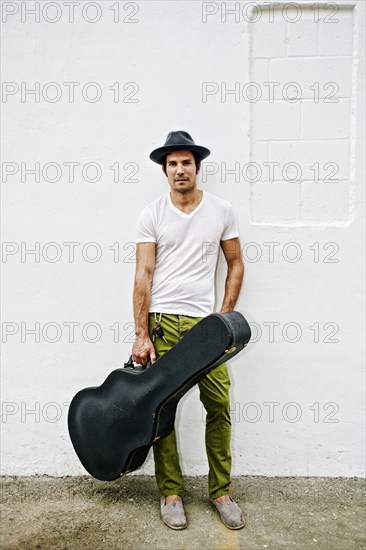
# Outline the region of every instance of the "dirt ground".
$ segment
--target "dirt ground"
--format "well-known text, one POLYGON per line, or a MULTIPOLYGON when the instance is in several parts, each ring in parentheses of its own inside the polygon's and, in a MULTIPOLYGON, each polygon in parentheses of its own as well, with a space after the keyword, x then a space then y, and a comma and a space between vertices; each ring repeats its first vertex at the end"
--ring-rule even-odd
POLYGON ((50 549, 54 550, 113 549, 134 550, 147 549, 176 550, 180 549, 219 550, 247 549, 351 550, 366 549, 365 516, 365 480, 357 478, 296 478, 238 477, 233 480, 234 497, 243 509, 246 520, 245 528, 238 531, 229 530, 221 523, 218 513, 209 502, 207 494, 207 477, 186 478, 185 508, 189 524, 187 530, 173 531, 163 524, 159 515, 159 501, 154 478, 131 474, 113 482, 102 482, 90 477, 66 477, 58 478, 43 476, 21 477, 2 477, 1 508, 1 550, 50 549))

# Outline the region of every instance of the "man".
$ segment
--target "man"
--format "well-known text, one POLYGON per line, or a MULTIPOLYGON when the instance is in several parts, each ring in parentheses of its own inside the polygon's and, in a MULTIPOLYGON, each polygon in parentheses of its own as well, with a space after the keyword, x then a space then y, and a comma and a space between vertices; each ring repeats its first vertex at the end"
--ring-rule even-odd
MULTIPOLYGON (((169 132, 165 145, 150 153, 150 159, 161 165, 171 190, 146 206, 141 212, 137 222, 136 269, 133 298, 136 336, 132 351, 132 360, 146 366, 149 355, 152 363, 178 342, 190 328, 206 316, 214 312, 215 273, 220 243, 228 265, 225 293, 220 313, 233 311, 242 285, 244 268, 240 253, 240 243, 236 215, 231 203, 197 187, 196 177, 199 172, 201 161, 211 153, 207 148, 196 145, 189 133, 182 131, 169 132), (153 329, 156 325, 161 327, 160 335, 153 329)), ((218 510, 223 523, 230 529, 244 528, 244 519, 240 509, 230 495, 231 456, 230 451, 231 426, 229 392, 230 382, 227 365, 223 363, 202 379, 198 384, 201 400, 206 410, 206 449, 209 465, 209 491, 211 502, 218 510)), ((161 497, 161 515, 164 522, 173 529, 184 529, 187 523, 181 496, 184 488, 176 442, 175 428, 168 436, 155 443, 153 447, 156 480, 161 497)))

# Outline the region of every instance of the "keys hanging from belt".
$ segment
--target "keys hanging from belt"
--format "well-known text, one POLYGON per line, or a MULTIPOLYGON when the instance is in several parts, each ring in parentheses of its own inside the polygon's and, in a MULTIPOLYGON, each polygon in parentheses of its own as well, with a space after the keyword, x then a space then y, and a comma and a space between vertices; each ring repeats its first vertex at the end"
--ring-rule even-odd
POLYGON ((156 337, 161 337, 164 341, 164 342, 168 343, 164 335, 163 329, 162 328, 160 324, 162 313, 160 313, 160 316, 158 320, 156 316, 156 311, 154 314, 155 324, 152 330, 153 334, 153 342, 154 342, 156 337))

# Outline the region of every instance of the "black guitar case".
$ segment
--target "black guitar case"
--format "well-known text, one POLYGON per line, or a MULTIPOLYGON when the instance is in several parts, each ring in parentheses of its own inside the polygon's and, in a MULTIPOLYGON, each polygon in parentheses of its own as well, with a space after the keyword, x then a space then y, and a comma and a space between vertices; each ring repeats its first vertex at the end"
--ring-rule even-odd
POLYGON ((235 311, 228 313, 216 313, 209 315, 200 321, 173 347, 152 364, 148 362, 147 369, 141 366, 134 368, 131 357, 125 368, 117 369, 110 373, 101 386, 87 388, 79 391, 71 401, 68 416, 68 429, 73 446, 84 468, 95 478, 105 481, 111 481, 142 466, 152 444, 169 434, 173 429, 178 401, 184 394, 210 371, 238 354, 249 342, 251 335, 250 327, 241 313, 235 311))

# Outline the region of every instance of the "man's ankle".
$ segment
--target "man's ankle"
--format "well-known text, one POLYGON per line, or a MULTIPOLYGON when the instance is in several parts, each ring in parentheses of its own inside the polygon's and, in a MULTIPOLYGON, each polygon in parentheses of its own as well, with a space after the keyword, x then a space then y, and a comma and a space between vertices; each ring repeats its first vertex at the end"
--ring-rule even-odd
POLYGON ((181 499, 180 495, 169 495, 165 497, 165 505, 167 505, 167 506, 175 502, 180 501, 181 501, 181 499))
POLYGON ((228 494, 224 495, 214 498, 215 502, 219 503, 227 501, 231 500, 230 499, 230 495, 228 494))

